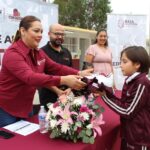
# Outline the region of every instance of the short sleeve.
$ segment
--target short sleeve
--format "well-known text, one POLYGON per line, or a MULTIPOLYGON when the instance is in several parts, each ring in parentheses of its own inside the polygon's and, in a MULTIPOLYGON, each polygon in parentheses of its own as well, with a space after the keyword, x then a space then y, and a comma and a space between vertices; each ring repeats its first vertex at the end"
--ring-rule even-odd
POLYGON ((95 45, 90 45, 88 49, 86 50, 86 54, 90 54, 94 56, 96 55, 96 51, 94 50, 96 50, 95 45))

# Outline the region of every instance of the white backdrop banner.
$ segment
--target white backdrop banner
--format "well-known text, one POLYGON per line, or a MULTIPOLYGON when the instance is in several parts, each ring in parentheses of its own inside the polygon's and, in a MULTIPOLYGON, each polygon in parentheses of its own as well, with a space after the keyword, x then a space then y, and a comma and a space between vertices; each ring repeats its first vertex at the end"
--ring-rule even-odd
POLYGON ((107 19, 107 24, 108 40, 110 48, 112 49, 113 61, 114 74, 116 86, 117 89, 121 90, 124 82, 125 77, 122 75, 120 67, 120 52, 125 48, 129 46, 137 45, 146 47, 146 22, 147 16, 145 15, 132 15, 114 14, 108 14, 107 19))
POLYGON ((43 27, 43 36, 40 46, 42 46, 47 43, 48 39, 48 29, 50 24, 59 22, 58 21, 58 5, 52 4, 30 0, 0 0, 0 66, 1 64, 2 57, 3 55, 3 51, 11 44, 13 36, 14 36, 18 28, 20 20, 25 16, 28 15, 33 15, 37 17, 41 20, 43 27))

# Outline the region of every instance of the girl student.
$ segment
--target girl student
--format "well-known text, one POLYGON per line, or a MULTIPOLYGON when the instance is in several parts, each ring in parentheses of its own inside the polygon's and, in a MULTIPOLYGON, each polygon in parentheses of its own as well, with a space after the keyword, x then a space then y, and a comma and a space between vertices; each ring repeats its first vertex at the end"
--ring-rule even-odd
POLYGON ((150 150, 150 91, 149 93, 150 86, 150 82, 147 76, 149 69, 150 64, 150 60, 149 56, 144 48, 140 46, 132 46, 124 49, 121 53, 121 68, 123 75, 128 77, 125 80, 122 92, 122 94, 121 98, 119 98, 114 95, 107 90, 107 87, 103 87, 102 94, 100 91, 100 95, 107 105, 119 114, 121 119, 121 140, 122 138, 121 146, 121 150, 150 150))

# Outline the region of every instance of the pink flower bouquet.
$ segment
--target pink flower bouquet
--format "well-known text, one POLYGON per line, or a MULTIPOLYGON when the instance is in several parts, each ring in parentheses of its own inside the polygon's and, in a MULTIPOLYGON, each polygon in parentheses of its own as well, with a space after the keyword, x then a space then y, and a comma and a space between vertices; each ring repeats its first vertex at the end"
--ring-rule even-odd
POLYGON ((103 113, 104 109, 100 106, 101 105, 95 104, 94 98, 89 96, 87 100, 84 96, 74 97, 73 93, 69 93, 71 94, 67 96, 66 95, 62 95, 57 102, 49 105, 49 110, 46 118, 49 124, 49 128, 48 129, 50 133, 50 138, 62 138, 67 140, 71 140, 76 143, 79 139, 80 140, 84 143, 89 143, 93 144, 95 139, 97 135, 102 135, 101 124, 102 126, 104 124, 102 111, 103 113))

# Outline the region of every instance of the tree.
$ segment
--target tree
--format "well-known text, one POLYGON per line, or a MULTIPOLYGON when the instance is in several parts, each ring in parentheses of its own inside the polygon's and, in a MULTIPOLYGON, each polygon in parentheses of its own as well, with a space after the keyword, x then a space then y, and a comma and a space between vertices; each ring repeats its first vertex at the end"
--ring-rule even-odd
POLYGON ((109 0, 55 0, 54 3, 59 5, 59 23, 63 24, 63 25, 80 27, 82 28, 89 29, 93 29, 98 30, 99 28, 106 27, 107 13, 109 13, 111 12, 111 8, 109 4, 110 4, 109 0))

